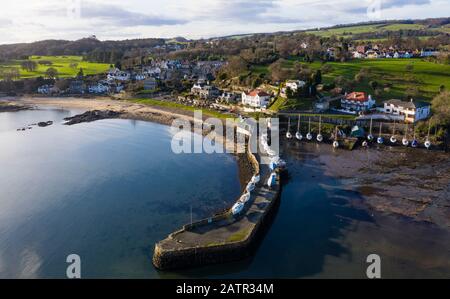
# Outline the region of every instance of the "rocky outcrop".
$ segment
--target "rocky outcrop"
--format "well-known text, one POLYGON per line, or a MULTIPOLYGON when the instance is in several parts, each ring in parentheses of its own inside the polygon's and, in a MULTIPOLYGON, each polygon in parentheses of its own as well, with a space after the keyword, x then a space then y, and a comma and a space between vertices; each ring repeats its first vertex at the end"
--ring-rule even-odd
POLYGON ((114 111, 108 110, 102 111, 98 110, 94 110, 92 111, 88 111, 82 114, 71 117, 65 118, 66 123, 63 124, 68 125, 73 125, 81 123, 97 121, 97 120, 118 118, 120 117, 122 113, 114 111))
POLYGON ((37 126, 42 127, 46 127, 52 125, 53 125, 53 121, 48 121, 46 122, 39 122, 37 125, 37 126))

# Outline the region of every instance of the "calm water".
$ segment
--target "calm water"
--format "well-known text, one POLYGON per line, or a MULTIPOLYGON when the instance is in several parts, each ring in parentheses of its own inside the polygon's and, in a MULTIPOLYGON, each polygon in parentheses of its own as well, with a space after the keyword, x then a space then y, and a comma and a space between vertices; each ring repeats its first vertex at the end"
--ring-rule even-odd
POLYGON ((207 216, 228 205, 240 194, 237 164, 234 158, 228 155, 175 155, 170 150, 171 134, 168 127, 151 123, 122 120, 106 120, 68 127, 60 125, 62 118, 81 112, 48 109, 37 111, 26 111, 0 114, 0 277, 65 277, 67 255, 75 253, 81 256, 83 277, 158 277, 151 263, 154 243, 190 220, 190 206, 195 219, 207 216), (17 128, 41 121, 55 120, 54 126, 17 132, 17 128))
POLYGON ((284 156, 288 162, 290 178, 283 191, 280 206, 272 225, 254 256, 244 261, 175 272, 156 272, 150 263, 154 243, 189 221, 191 204, 196 218, 204 217, 230 204, 239 192, 238 173, 234 159, 226 155, 172 155, 169 149, 171 137, 167 127, 155 124, 120 120, 109 120, 67 127, 57 125, 17 133, 15 129, 32 122, 61 119, 76 112, 47 110, 0 114, 0 277, 65 277, 65 259, 68 254, 77 253, 82 257, 82 277, 244 278, 365 278, 366 266, 365 259, 369 254, 376 253, 382 257, 382 277, 450 277, 450 236, 448 231, 397 217, 378 215, 363 208, 361 195, 348 189, 349 182, 328 176, 318 157, 319 152, 310 151, 294 143, 284 147, 284 156))

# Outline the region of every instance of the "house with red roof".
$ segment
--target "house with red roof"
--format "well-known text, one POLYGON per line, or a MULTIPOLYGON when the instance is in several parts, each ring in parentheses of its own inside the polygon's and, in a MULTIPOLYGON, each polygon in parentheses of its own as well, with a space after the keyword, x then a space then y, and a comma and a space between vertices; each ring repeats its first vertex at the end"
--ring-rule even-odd
POLYGON ((243 105, 247 105, 256 108, 266 108, 270 101, 270 95, 267 93, 261 90, 252 90, 254 91, 247 92, 243 92, 242 95, 242 103, 243 105))
POLYGON ((345 96, 341 101, 341 107, 346 110, 351 111, 366 111, 372 108, 373 108, 376 103, 375 100, 372 99, 371 95, 366 95, 366 93, 364 92, 352 92, 352 93, 345 95, 345 96))

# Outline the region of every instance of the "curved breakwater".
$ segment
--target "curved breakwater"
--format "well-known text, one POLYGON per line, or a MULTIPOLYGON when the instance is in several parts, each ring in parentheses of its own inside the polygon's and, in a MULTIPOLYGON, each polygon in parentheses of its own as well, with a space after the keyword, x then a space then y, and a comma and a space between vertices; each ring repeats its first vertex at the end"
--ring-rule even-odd
POLYGON ((242 156, 252 168, 254 177, 258 176, 262 179, 255 186, 242 212, 236 214, 230 209, 221 214, 186 225, 155 245, 153 260, 154 266, 161 270, 169 270, 228 262, 242 259, 250 255, 257 246, 259 241, 264 234, 264 230, 270 223, 280 196, 281 189, 280 176, 278 172, 275 184, 270 188, 265 184, 272 173, 268 165, 263 165, 258 162, 258 157, 249 150, 250 146, 246 146, 246 154, 242 156))

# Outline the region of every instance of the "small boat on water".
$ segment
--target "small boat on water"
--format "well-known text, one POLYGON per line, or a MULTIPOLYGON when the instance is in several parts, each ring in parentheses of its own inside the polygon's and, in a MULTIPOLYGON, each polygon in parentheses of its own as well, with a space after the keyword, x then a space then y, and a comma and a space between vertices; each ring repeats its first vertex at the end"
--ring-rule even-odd
POLYGON ((338 128, 336 125, 334 137, 333 147, 335 148, 339 148, 340 145, 338 139, 338 128))
POLYGON ((414 125, 413 127, 413 142, 412 140, 411 145, 413 148, 417 148, 419 145, 419 143, 417 139, 416 138, 416 130, 414 125))
POLYGON ((261 179, 260 175, 254 175, 251 180, 252 183, 256 185, 257 184, 259 183, 261 179))
POLYGON ((380 123, 379 135, 377 139, 377 143, 379 144, 383 144, 384 142, 384 138, 382 136, 382 123, 380 123))
POLYGON ((292 139, 293 137, 290 131, 290 125, 291 121, 289 117, 288 122, 288 130, 286 134, 286 138, 288 139, 292 139))
POLYGON ((311 133, 311 118, 309 118, 309 127, 308 134, 306 136, 307 140, 311 141, 313 138, 312 134, 311 133))
POLYGON ((270 188, 271 188, 276 185, 276 177, 277 177, 276 173, 272 173, 269 178, 267 182, 267 186, 270 188))
POLYGON ((303 137, 300 131, 301 120, 301 116, 299 115, 297 130, 296 134, 295 136, 297 140, 301 141, 303 138, 303 137))
POLYGON ((432 145, 431 141, 430 141, 431 125, 431 121, 430 119, 429 124, 428 133, 427 138, 424 144, 427 149, 430 149, 432 145))
POLYGON ((254 191, 256 187, 254 183, 253 182, 249 182, 246 188, 246 191, 250 193, 250 192, 254 191))
POLYGON ((233 205, 233 206, 231 210, 233 215, 235 216, 241 213, 243 210, 245 206, 245 204, 239 201, 233 205))
POLYGON ((251 194, 248 192, 244 194, 240 197, 240 198, 238 202, 244 203, 244 204, 248 202, 250 199, 251 198, 251 194))
POLYGON ((393 133, 393 134, 390 139, 390 142, 394 144, 397 143, 397 139, 395 135, 396 129, 396 123, 394 120, 393 133))
POLYGON ((316 138, 318 142, 322 142, 323 140, 324 139, 322 134, 321 133, 321 117, 320 115, 319 122, 319 133, 316 138))
POLYGON ((409 127, 410 126, 406 125, 405 134, 402 140, 403 147, 404 146, 409 146, 409 141, 407 137, 409 127))
POLYGON ((373 122, 373 118, 371 118, 370 123, 370 129, 368 137, 367 135, 367 139, 370 143, 371 142, 374 140, 374 136, 372 134, 373 122))

